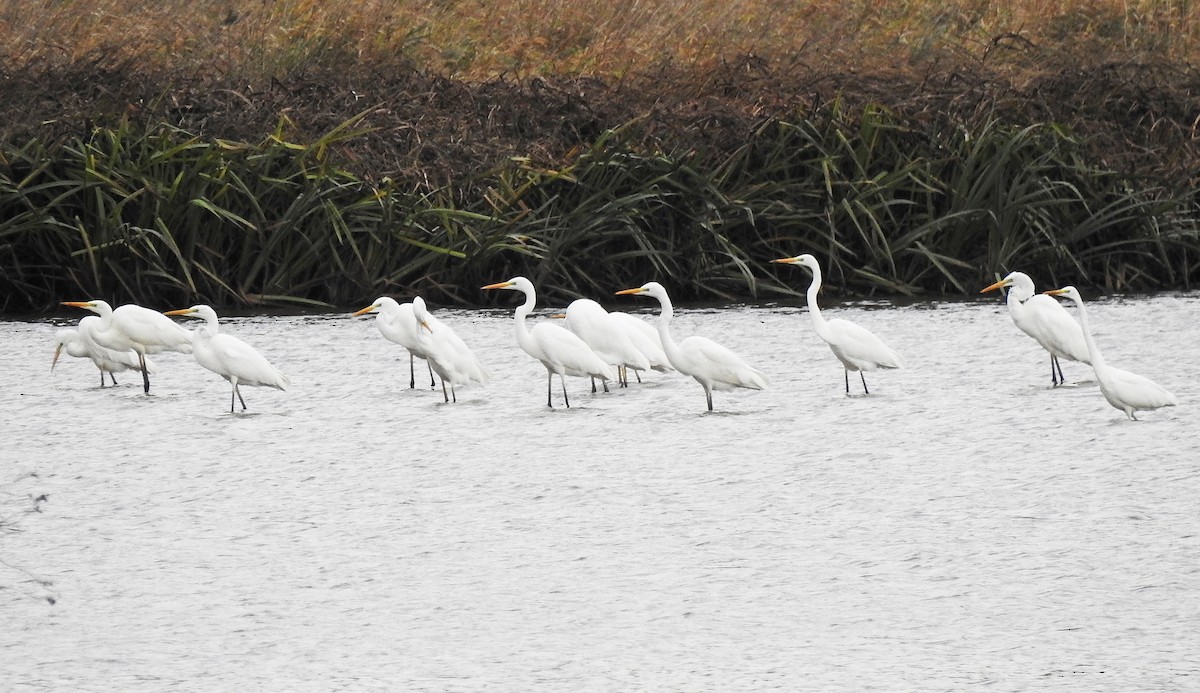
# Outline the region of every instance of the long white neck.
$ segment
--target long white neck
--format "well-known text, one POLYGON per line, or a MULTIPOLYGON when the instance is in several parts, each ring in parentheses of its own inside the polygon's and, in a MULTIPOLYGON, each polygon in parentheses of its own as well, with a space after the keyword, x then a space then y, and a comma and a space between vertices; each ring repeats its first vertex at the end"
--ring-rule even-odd
POLYGON ((1098 376, 1101 370, 1107 367, 1098 347, 1094 340, 1090 329, 1087 312, 1083 302, 1081 298, 1073 295, 1073 299, 1078 309, 1079 315, 1079 320, 1088 350, 1092 365, 1098 376))
POLYGON ((669 328, 669 324, 673 316, 673 305, 669 297, 665 295, 659 298, 661 306, 660 314, 656 325, 663 347, 664 352, 667 356, 669 361, 674 363, 679 361, 681 354, 680 348, 672 338, 669 328))
POLYGON ((515 313, 515 322, 517 341, 527 352, 531 352, 532 337, 526 323, 526 318, 534 309, 536 302, 536 294, 532 289, 528 290, 522 290, 525 296, 525 302, 516 308, 515 313))
POLYGON ((821 312, 817 302, 817 296, 822 283, 822 273, 818 265, 809 268, 812 271, 813 277, 806 294, 811 318, 814 328, 817 334, 828 341, 829 333, 829 328, 821 312))

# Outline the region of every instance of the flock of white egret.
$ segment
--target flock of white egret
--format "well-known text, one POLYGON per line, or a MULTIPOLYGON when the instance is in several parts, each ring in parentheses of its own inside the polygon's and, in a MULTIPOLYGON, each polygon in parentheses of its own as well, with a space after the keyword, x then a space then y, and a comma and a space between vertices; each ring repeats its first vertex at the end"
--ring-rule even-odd
MULTIPOLYGON (((553 376, 560 376, 564 404, 569 407, 565 376, 590 377, 594 393, 598 378, 606 390, 610 381, 627 387, 629 371, 676 371, 693 378, 703 387, 709 412, 713 410, 712 390, 766 389, 768 378, 731 350, 703 336, 690 336, 676 343, 670 328, 674 308, 665 287, 656 282, 615 292, 619 295, 645 295, 660 302, 657 330, 633 315, 608 311, 591 299, 576 299, 561 316, 566 326, 548 320, 529 327, 525 321, 536 305, 536 290, 529 280, 519 276, 481 289, 522 292, 525 300, 515 311, 516 340, 520 348, 547 368, 547 406, 553 407, 553 376)), ((139 370, 146 394, 150 392, 149 374, 156 370, 148 355, 164 351, 190 352, 198 363, 231 383, 230 412, 238 401, 247 409, 238 385, 265 386, 285 390, 291 381, 247 343, 219 331, 217 314, 206 304, 162 313, 132 304, 113 309, 103 300, 64 302, 97 313, 82 319, 76 329, 59 330, 52 370, 63 349, 72 356, 91 359, 101 372, 101 386, 118 371, 139 370), (205 323, 194 330, 184 329, 169 316, 199 317, 205 323)), ((1007 307, 1016 326, 1034 339, 1050 354, 1053 387, 1064 382, 1059 358, 1091 364, 1102 394, 1112 406, 1136 420, 1135 412, 1179 404, 1176 396, 1147 378, 1106 365, 1090 332, 1087 313, 1079 292, 1072 286, 1037 294, 1028 275, 1014 272, 980 292, 1008 288, 1007 307), (1077 322, 1052 295, 1073 299, 1080 317, 1077 322)), ((376 324, 383 337, 404 347, 410 354, 410 387, 415 387, 415 358, 426 360, 432 387, 440 377, 445 402, 457 401, 456 387, 489 382, 490 373, 452 328, 432 315, 420 296, 403 305, 387 296, 352 314, 376 313, 376 324)), ((810 253, 772 261, 806 267, 813 275, 806 294, 813 328, 844 367, 846 395, 850 394, 849 372, 859 372, 864 394, 868 394, 864 371, 903 368, 904 359, 869 330, 845 319, 824 319, 816 299, 823 280, 819 262, 810 253)))

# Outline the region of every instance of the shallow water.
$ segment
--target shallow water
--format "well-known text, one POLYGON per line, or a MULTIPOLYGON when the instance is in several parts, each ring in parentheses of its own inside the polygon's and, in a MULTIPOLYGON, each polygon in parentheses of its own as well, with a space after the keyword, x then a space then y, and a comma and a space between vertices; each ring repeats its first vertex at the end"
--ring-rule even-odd
POLYGON ((769 374, 770 390, 717 393, 709 415, 699 385, 677 374, 648 374, 643 385, 592 396, 585 380, 568 379, 573 408, 545 408, 545 370, 516 347, 510 311, 438 310, 494 372, 492 384, 459 389, 459 403, 444 405, 440 391, 408 390, 408 356, 378 335, 373 320, 340 314, 227 319, 225 328, 257 347, 293 378, 289 392, 245 388, 249 414, 228 414, 229 386, 182 354, 160 355, 150 397, 130 373, 103 391, 92 363, 70 358, 49 372, 55 327, 79 319, 2 323, 0 514, 0 674, 6 690, 403 690, 407 691, 562 690, 1195 690, 1200 684, 1200 538, 1197 424, 1200 294, 1091 302, 1091 317, 1108 362, 1153 378, 1178 394, 1183 406, 1144 413, 1133 423, 1104 401, 1084 364, 1063 363, 1070 386, 1051 390, 1045 353, 1013 327, 1000 301, 826 308, 868 326, 908 358, 908 369, 868 374, 871 397, 845 397, 841 369, 798 306, 678 311, 675 335, 701 333, 726 343, 769 374), (44 493, 40 514, 13 514, 44 493))

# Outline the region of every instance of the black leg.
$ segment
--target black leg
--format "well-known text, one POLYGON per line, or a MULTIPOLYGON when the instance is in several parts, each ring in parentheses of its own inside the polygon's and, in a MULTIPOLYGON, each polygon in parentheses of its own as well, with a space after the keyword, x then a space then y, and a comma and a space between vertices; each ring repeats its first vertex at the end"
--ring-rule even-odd
POLYGON ((639 372, 635 370, 635 376, 637 380, 638 383, 641 384, 640 374, 639 372))
POLYGON ((234 389, 240 403, 244 412, 247 408, 245 403, 240 393, 240 388, 235 383, 234 389))
POLYGON ((139 362, 139 366, 142 374, 145 394, 149 394, 150 385, 145 363, 145 355, 140 351, 138 352, 139 362))
POLYGON ((100 373, 100 378, 101 388, 105 388, 105 379, 104 377, 105 371, 101 370, 100 373))
MULTIPOLYGON (((116 382, 115 377, 111 371, 109 371, 108 374, 113 386, 117 386, 117 380, 116 382)), ((103 375, 102 373, 101 379, 103 385, 103 375)))
POLYGON ((591 391, 593 394, 597 393, 596 381, 595 376, 591 376, 591 391))
POLYGON ((237 387, 234 383, 231 389, 231 397, 230 414, 234 413, 235 409, 234 406, 235 398, 237 394, 237 387))
POLYGON ((1052 381, 1056 387, 1065 383, 1065 378, 1062 373, 1060 363, 1056 356, 1052 354, 1051 358, 1052 381), (1057 373, 1055 372, 1057 368, 1057 373))
POLYGON ((860 372, 860 378, 861 378, 864 391, 864 394, 869 394, 869 391, 865 382, 865 377, 862 371, 858 371, 860 372))
POLYGON ((431 366, 427 360, 427 366, 429 373, 431 385, 431 389, 436 389, 436 384, 434 379, 434 375, 431 366))
POLYGON ((447 393, 446 383, 443 378, 442 383, 443 394, 445 402, 449 402, 450 399, 447 393))
POLYGON ((565 376, 560 373, 560 380, 564 397, 564 401, 567 408, 570 408, 566 385, 565 384, 565 376))
POLYGON ((848 377, 848 370, 844 368, 845 384, 845 389, 846 395, 849 395, 850 393, 848 377))
POLYGON ((457 399, 456 398, 456 392, 455 388, 453 384, 451 384, 450 389, 452 399, 452 403, 456 403, 457 399))
POLYGON ((708 411, 713 411, 713 406, 711 389, 709 387, 705 387, 706 398, 708 411))
POLYGON ((552 408, 552 401, 551 397, 552 389, 552 380, 553 372, 548 369, 547 401, 547 406, 552 408))
POLYGON ((410 389, 415 389, 415 359, 414 355, 410 351, 410 389))

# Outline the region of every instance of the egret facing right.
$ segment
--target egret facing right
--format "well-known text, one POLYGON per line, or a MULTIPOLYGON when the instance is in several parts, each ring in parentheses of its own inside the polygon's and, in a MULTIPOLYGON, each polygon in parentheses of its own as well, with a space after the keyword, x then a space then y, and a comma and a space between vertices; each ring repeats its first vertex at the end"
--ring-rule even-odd
POLYGON ((842 319, 825 320, 817 303, 817 295, 822 283, 822 274, 818 261, 810 254, 803 254, 798 256, 773 260, 774 263, 795 264, 808 268, 814 275, 807 291, 807 300, 814 329, 829 346, 836 357, 843 363, 844 368, 846 395, 850 392, 848 372, 859 371, 865 395, 869 393, 863 371, 879 368, 889 369, 902 368, 905 364, 901 356, 882 342, 876 335, 855 323, 842 319))
POLYGON ((232 384, 230 413, 234 413, 234 398, 240 401, 243 411, 247 408, 239 388, 240 384, 272 387, 285 391, 290 384, 290 379, 267 361, 260 353, 238 338, 225 334, 220 334, 217 315, 213 309, 206 305, 197 305, 193 307, 166 312, 166 316, 186 316, 205 320, 205 324, 194 331, 192 344, 194 357, 201 366, 220 375, 232 384))

